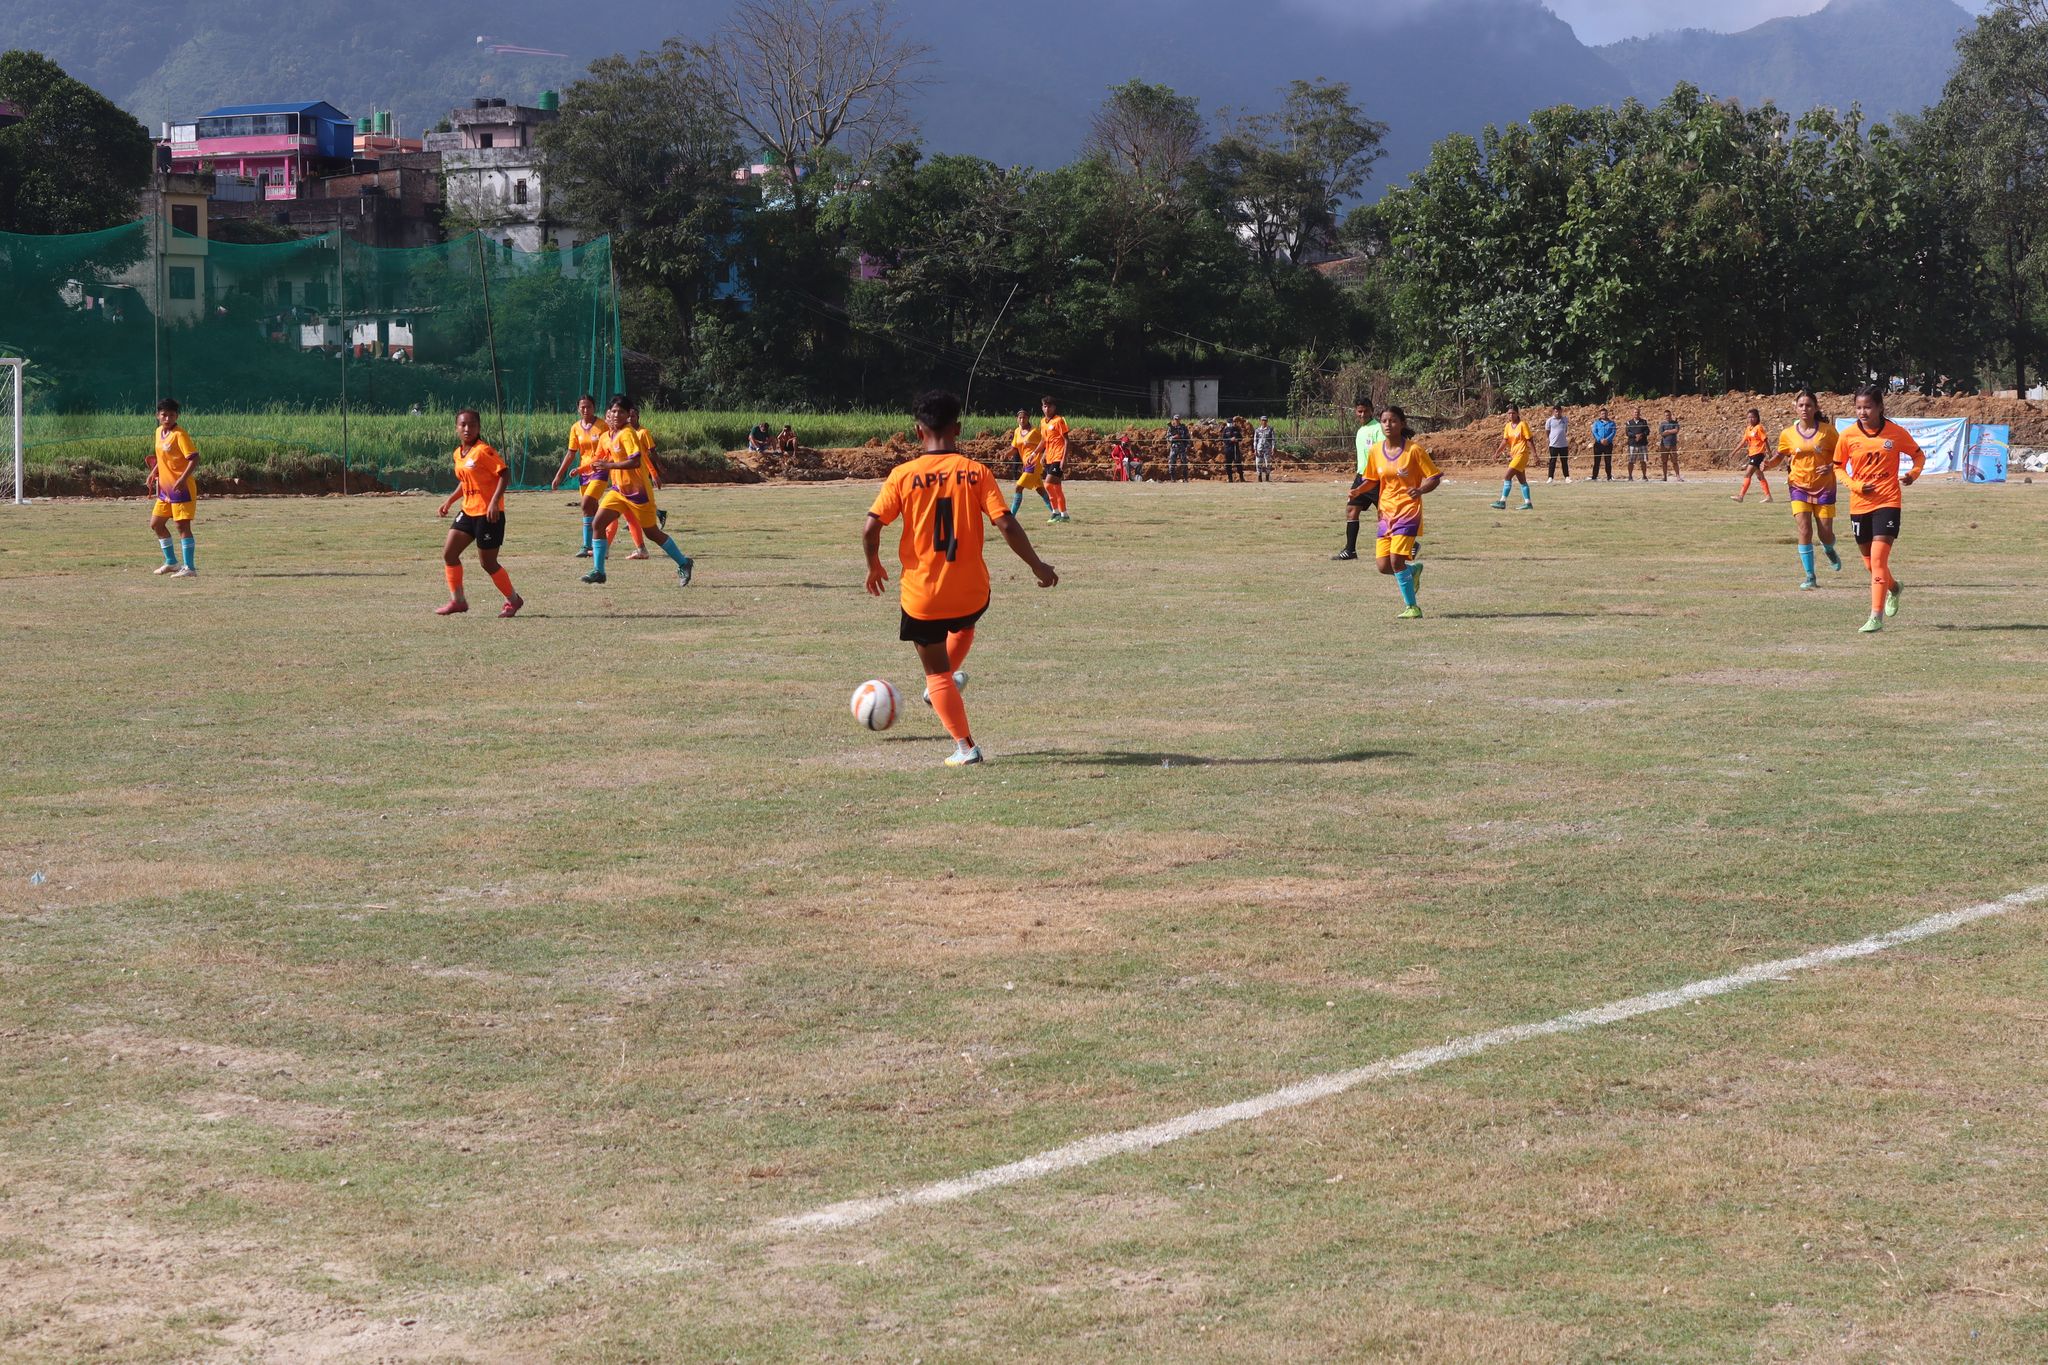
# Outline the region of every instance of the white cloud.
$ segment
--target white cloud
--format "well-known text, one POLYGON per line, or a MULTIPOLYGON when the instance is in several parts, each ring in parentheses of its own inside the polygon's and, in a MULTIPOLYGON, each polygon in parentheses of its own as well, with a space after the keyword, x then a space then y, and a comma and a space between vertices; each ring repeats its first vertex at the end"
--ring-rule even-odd
MULTIPOLYGON (((1824 7, 1828 0, 1714 0, 1706 5, 1697 0, 1543 0, 1547 7, 1572 26, 1580 40, 1592 46, 1629 37, 1689 27, 1735 32, 1776 17, 1811 13, 1824 7)), ((1438 0, 1288 0, 1294 4, 1342 18, 1366 23, 1403 18, 1428 10, 1438 0)), ((1985 9, 1989 0, 1957 0, 1974 14, 1985 9)))

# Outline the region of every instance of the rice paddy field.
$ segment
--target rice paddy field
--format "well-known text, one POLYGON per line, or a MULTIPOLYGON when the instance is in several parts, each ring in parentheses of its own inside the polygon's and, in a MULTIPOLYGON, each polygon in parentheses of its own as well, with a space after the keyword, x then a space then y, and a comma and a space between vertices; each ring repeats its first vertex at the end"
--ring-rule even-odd
POLYGON ((515 494, 505 559, 529 607, 508 621, 473 566, 470 615, 443 618, 433 497, 202 500, 198 579, 164 579, 139 500, 0 506, 0 673, 0 1358, 25 1361, 354 1360, 2041 1361, 2048 1353, 2048 885, 2043 488, 1922 485, 1907 492, 1900 615, 1871 637, 1858 562, 1801 592, 1784 504, 1730 503, 1730 481, 1538 487, 1532 513, 1491 511, 1496 483, 1456 477, 1429 499, 1421 621, 1367 563, 1339 563, 1340 484, 1073 485, 1071 525, 1026 524, 1062 582, 1042 591, 991 536, 996 596, 965 669, 982 768, 950 771, 892 603, 863 595, 858 537, 872 483, 686 488, 662 494, 697 574, 684 589, 659 557, 579 585, 575 512, 560 495, 515 494), (854 725, 846 698, 869 677, 893 680, 909 713, 884 735, 854 725), (1973 907, 1992 907, 1852 956, 1804 956, 1973 907))

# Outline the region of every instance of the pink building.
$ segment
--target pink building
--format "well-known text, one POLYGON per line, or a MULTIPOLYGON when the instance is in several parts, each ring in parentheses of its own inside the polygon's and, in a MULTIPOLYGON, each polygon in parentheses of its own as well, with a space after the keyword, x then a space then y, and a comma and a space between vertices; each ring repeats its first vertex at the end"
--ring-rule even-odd
MULTIPOLYGON (((173 173, 214 173, 224 190, 237 184, 253 187, 253 196, 268 200, 291 200, 299 198, 308 180, 346 170, 354 151, 355 128, 347 116, 325 102, 226 106, 189 121, 172 124, 168 132, 173 173)), ((245 197, 227 192, 223 197, 245 197)))

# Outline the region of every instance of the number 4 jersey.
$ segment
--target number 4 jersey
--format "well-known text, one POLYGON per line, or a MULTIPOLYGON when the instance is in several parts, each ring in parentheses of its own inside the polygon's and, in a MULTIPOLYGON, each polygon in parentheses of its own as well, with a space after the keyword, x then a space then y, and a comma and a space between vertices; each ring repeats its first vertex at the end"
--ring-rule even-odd
POLYGON ((948 620, 975 614, 987 605, 990 595, 989 576, 983 554, 983 518, 992 521, 1008 514, 1008 506, 992 472, 979 462, 958 453, 926 454, 895 467, 869 511, 885 525, 902 520, 899 552, 901 565, 900 594, 903 612, 922 620, 948 620))

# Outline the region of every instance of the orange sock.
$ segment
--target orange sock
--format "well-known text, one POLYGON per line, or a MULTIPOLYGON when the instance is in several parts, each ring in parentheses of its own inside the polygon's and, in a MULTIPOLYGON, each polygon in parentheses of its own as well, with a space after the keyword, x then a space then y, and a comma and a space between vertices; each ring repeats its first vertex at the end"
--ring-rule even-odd
POLYGON ((1047 488, 1053 504, 1054 511, 1061 514, 1066 512, 1066 501, 1063 483, 1050 483, 1047 488))
POLYGON ((452 598, 459 599, 463 597, 464 568, 459 564, 449 565, 444 563, 444 576, 452 598))
POLYGON ((489 576, 506 600, 510 601, 516 596, 513 587, 509 572, 502 568, 490 572, 489 576))
POLYGON ((947 673, 927 674, 927 687, 933 709, 949 735, 958 742, 972 742, 964 701, 951 675, 947 673))
POLYGON ((963 631, 949 633, 947 641, 948 667, 954 671, 959 671, 963 665, 973 644, 975 633, 973 627, 963 631))
POLYGON ((1887 592, 1895 582, 1889 568, 1890 545, 1882 541, 1875 541, 1866 560, 1870 566, 1872 594, 1872 615, 1882 614, 1887 592))
POLYGON ((607 545, 614 544, 619 523, 616 520, 609 525, 604 534, 607 545))
POLYGON ((643 531, 636 519, 627 523, 632 538, 637 549, 643 551, 647 548, 643 531))

